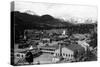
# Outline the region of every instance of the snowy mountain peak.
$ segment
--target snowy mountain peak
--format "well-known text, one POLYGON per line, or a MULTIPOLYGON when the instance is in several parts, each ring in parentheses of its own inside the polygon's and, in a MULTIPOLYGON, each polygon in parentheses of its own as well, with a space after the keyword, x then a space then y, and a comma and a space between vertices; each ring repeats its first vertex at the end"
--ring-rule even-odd
POLYGON ((26 10, 25 13, 32 15, 36 15, 36 13, 32 11, 28 10, 26 10))

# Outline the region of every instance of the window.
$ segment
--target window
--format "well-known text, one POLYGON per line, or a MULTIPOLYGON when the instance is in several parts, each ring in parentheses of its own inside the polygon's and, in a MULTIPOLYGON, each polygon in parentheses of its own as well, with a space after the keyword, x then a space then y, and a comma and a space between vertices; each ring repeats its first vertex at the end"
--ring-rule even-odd
POLYGON ((63 56, 65 56, 65 53, 63 53, 63 56))
POLYGON ((22 59, 24 57, 22 54, 22 59))
POLYGON ((66 55, 67 57, 67 54, 66 55))
POLYGON ((60 55, 58 52, 58 57, 60 55))
POLYGON ((57 57, 57 52, 56 55, 57 57))
POLYGON ((70 58, 70 53, 69 56, 70 58))
POLYGON ((20 57, 20 54, 15 55, 18 57, 20 57))
POLYGON ((72 54, 69 55, 72 57, 72 54))

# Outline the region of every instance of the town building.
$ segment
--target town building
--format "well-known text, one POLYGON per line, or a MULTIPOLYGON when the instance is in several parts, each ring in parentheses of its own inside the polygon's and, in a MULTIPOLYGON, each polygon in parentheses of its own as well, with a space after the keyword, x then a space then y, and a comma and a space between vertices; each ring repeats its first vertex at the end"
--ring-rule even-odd
POLYGON ((84 40, 82 41, 78 40, 77 43, 82 46, 85 50, 86 52, 89 46, 89 44, 84 40))
POLYGON ((63 58, 67 60, 67 61, 71 61, 77 58, 79 58, 85 53, 85 49, 81 46, 77 44, 70 44, 72 45, 64 46, 59 46, 59 48, 55 50, 54 55, 55 57, 56 55, 56 58, 62 57, 63 58))

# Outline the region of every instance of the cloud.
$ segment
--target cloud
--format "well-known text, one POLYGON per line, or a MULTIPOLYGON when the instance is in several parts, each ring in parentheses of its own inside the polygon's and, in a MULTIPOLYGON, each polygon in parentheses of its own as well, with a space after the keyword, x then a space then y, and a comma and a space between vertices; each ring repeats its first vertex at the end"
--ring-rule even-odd
POLYGON ((27 2, 22 2, 16 1, 15 4, 15 11, 18 11, 23 12, 27 10, 33 11, 34 12, 39 15, 49 14, 55 17, 62 18, 60 17, 65 17, 66 18, 70 16, 73 17, 89 18, 95 18, 96 20, 97 16, 97 7, 93 6, 87 6, 73 5, 58 4, 43 3, 39 3, 27 2))

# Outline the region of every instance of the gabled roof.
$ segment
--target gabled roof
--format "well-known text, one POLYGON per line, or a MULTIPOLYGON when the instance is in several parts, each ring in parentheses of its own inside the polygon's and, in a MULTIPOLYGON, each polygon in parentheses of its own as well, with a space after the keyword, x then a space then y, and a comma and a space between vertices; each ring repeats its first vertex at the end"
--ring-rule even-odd
POLYGON ((62 46, 65 47, 75 52, 77 51, 82 53, 86 50, 80 45, 76 44, 71 44, 67 46, 62 46))

